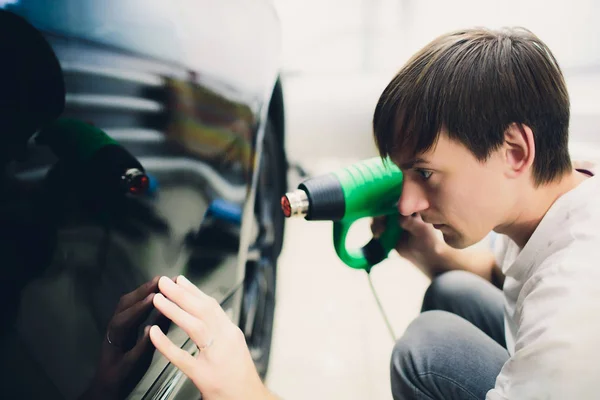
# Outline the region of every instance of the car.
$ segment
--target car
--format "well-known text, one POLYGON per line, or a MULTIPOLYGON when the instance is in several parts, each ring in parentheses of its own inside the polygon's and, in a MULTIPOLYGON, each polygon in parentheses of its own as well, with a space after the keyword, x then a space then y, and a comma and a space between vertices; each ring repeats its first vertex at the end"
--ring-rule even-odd
POLYGON ((3 31, 4 48, 21 48, 24 61, 8 73, 16 58, 3 57, 6 76, 0 78, 21 88, 19 94, 5 98, 4 118, 9 118, 23 92, 46 108, 60 104, 50 121, 36 122, 34 112, 26 110, 13 131, 26 131, 22 153, 3 143, 9 151, 0 202, 0 255, 3 259, 2 304, 5 311, 1 331, 2 399, 83 399, 87 398, 190 399, 202 397, 191 381, 156 351, 144 335, 144 327, 158 323, 176 345, 193 354, 199 350, 184 331, 143 303, 156 288, 155 277, 183 275, 204 292, 215 298, 243 331, 261 377, 266 377, 273 333, 277 269, 284 236, 284 220, 279 201, 286 189, 288 164, 285 149, 285 113, 281 67, 281 31, 275 8, 268 0, 228 2, 213 0, 1 0, 0 15, 19 19, 43 38, 33 45, 19 29, 3 31), (103 174, 121 165, 117 157, 106 152, 92 160, 75 158, 76 146, 51 146, 41 140, 43 128, 57 120, 77 121, 102 136, 140 167, 145 185, 112 195, 103 174), (64 84, 64 93, 49 94, 49 86, 35 86, 54 77, 54 66, 37 60, 46 47, 60 66, 55 71, 64 84))

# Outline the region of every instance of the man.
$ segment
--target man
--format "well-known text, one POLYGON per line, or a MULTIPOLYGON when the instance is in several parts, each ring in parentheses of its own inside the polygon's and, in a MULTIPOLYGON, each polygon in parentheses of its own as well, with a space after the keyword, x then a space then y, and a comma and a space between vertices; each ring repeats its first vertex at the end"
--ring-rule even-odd
POLYGON ((527 30, 469 30, 442 36, 415 55, 386 88, 375 109, 374 126, 376 143, 382 155, 390 155, 407 175, 399 205, 403 227, 413 235, 398 251, 433 276, 450 270, 434 279, 424 298, 423 312, 398 341, 392 357, 392 391, 396 398, 580 399, 596 397, 595 385, 599 375, 600 293, 595 281, 600 275, 598 271, 600 207, 596 207, 600 181, 572 168, 568 150, 569 100, 561 70, 547 46, 527 30), (483 239, 492 230, 502 235, 497 259, 485 254, 460 250, 483 239), (435 241, 435 229, 442 233, 444 241, 435 241), (489 281, 500 286, 503 279, 503 295, 489 281))
MULTIPOLYGON (((407 232, 396 249, 433 279, 423 301, 423 312, 407 329, 394 348, 391 365, 392 391, 395 399, 597 399, 597 380, 600 375, 600 242, 600 207, 595 206, 600 195, 600 181, 589 172, 573 168, 568 149, 569 100, 562 73, 548 47, 527 29, 497 30, 473 29, 442 35, 411 58, 385 89, 374 112, 375 141, 382 156, 389 156, 406 174, 399 203, 400 223, 407 232), (499 234, 497 255, 467 248, 485 238, 491 230, 499 234)), ((164 278, 158 283, 162 293, 153 298, 157 308, 188 332, 203 351, 196 360, 175 347, 156 327, 150 331, 154 345, 195 382, 207 399, 264 398, 271 396, 258 380, 242 337, 215 302, 180 277, 175 284, 164 278)), ((376 234, 382 229, 379 219, 372 226, 376 234)))

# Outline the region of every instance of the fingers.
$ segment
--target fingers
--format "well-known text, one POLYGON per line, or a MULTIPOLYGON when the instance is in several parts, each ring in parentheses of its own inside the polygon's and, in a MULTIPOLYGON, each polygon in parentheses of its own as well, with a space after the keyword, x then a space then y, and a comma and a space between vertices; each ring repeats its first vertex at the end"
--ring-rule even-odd
POLYGON ((136 364, 136 362, 142 358, 146 352, 151 351, 151 343, 149 335, 150 326, 146 326, 144 330, 143 336, 141 337, 133 348, 133 349, 126 353, 123 359, 123 368, 121 371, 121 375, 127 376, 131 370, 136 364))
POLYGON ((115 314, 127 309, 136 303, 143 299, 150 294, 158 291, 158 282, 160 277, 158 276, 148 282, 142 285, 135 290, 121 297, 121 298, 115 310, 115 314))
POLYGON ((110 329, 113 331, 117 331, 121 334, 133 326, 137 326, 140 322, 148 316, 152 310, 153 300, 155 293, 151 293, 144 298, 143 300, 136 303, 130 307, 122 311, 115 315, 110 324, 110 329))
POLYGON ((384 216, 379 216, 381 217, 377 217, 373 218, 371 225, 371 230, 374 237, 377 238, 381 236, 385 230, 386 226, 386 217, 384 216))
POLYGON ((148 326, 156 325, 164 332, 168 332, 169 329, 172 323, 172 321, 161 313, 158 309, 157 311, 147 323, 148 326))
POLYGON ((191 294, 197 297, 205 299, 209 297, 203 292, 195 285, 182 275, 179 275, 174 281, 183 288, 191 294))
POLYGON ((150 330, 150 339, 158 351, 187 376, 191 378, 194 374, 195 364, 195 358, 190 354, 173 344, 171 340, 156 326, 152 326, 150 330))
POLYGON ((404 216, 400 215, 399 220, 401 227, 405 230, 412 232, 424 223, 419 213, 414 213, 409 216, 404 216))
POLYGON ((195 317, 159 293, 154 298, 154 304, 157 309, 168 318, 185 331, 188 335, 198 346, 202 346, 210 341, 211 338, 207 328, 207 324, 203 321, 195 317))
MULTIPOLYGON (((202 293, 201 297, 190 293, 191 289, 184 289, 181 285, 176 283, 165 277, 164 277, 159 280, 159 289, 168 299, 193 316, 206 321, 209 325, 213 325, 216 321, 218 305, 213 298, 202 293)), ((178 277, 178 281, 185 282, 185 278, 178 277)), ((189 285, 193 285, 189 282, 188 280, 189 285)))
MULTIPOLYGON (((206 320, 210 326, 219 327, 223 323, 228 323, 232 321, 215 299, 202 291, 195 285, 182 275, 181 275, 174 279, 173 280, 177 286, 195 298, 191 304, 190 308, 185 310, 194 316, 202 320, 206 320)), ((184 306, 178 303, 177 298, 171 298, 167 292, 163 293, 182 308, 184 306)), ((167 290, 168 292, 168 287, 173 287, 166 281, 167 290)), ((163 288, 159 282, 159 288, 163 288)))

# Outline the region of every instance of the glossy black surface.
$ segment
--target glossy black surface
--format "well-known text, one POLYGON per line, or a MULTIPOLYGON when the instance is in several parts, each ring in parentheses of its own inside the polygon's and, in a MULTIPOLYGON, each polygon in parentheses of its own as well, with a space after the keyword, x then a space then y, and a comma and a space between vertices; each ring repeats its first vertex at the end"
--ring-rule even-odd
MULTIPOLYGON (((173 384, 172 398, 188 398, 190 388, 173 381, 173 372, 143 336, 145 326, 152 322, 163 323, 144 299, 157 289, 153 277, 183 275, 220 301, 236 322, 240 318, 243 284, 247 263, 261 229, 255 215, 256 163, 260 158, 269 105, 277 77, 278 24, 268 3, 259 1, 238 6, 215 1, 102 0, 22 0, 3 7, 24 17, 44 34, 61 63, 66 90, 66 105, 63 116, 82 120, 104 130, 139 161, 151 179, 151 191, 142 195, 127 195, 105 202, 101 186, 91 197, 81 187, 97 184, 93 174, 74 173, 77 167, 62 165, 50 148, 30 143, 26 159, 10 165, 3 182, 1 196, 2 299, 6 311, 1 330, 1 398, 140 398, 161 393, 173 384), (108 326, 113 336, 113 346, 105 339, 108 326), (137 304, 135 313, 123 313, 137 304)), ((169 337, 183 347, 188 336, 174 325, 169 327, 169 337)))

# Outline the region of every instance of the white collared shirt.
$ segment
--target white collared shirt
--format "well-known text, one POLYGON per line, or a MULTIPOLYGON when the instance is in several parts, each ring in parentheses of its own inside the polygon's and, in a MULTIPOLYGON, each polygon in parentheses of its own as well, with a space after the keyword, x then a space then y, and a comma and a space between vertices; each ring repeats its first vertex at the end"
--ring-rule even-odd
POLYGON ((503 289, 505 304, 505 331, 507 347, 510 357, 497 378, 495 388, 487 393, 486 400, 513 399, 544 399, 600 399, 600 175, 587 179, 578 186, 559 198, 548 211, 523 249, 503 234, 497 241, 497 261, 506 277, 503 289))

